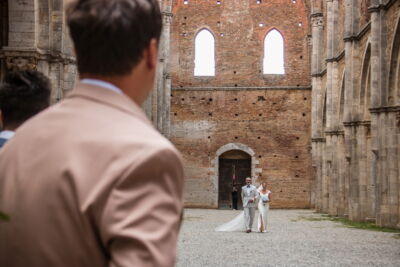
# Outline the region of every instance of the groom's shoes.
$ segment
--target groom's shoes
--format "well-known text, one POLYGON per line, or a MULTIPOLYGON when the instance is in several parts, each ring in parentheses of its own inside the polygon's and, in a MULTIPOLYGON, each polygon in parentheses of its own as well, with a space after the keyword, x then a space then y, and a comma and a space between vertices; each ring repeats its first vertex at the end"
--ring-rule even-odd
POLYGON ((250 233, 252 231, 250 230, 246 230, 246 233, 250 233))

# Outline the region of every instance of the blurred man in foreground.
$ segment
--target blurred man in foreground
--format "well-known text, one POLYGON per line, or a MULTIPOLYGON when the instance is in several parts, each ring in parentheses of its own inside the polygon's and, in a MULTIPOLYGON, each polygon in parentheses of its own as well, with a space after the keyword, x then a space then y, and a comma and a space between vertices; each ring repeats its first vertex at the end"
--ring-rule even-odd
POLYGON ((49 109, 22 126, 0 156, 0 210, 9 215, 11 221, 0 224, 0 266, 83 266, 174 266, 177 240, 182 210, 183 172, 180 155, 170 142, 163 137, 153 128, 140 107, 153 87, 162 21, 157 0, 76 0, 67 8, 67 20, 77 56, 77 64, 81 79, 74 90, 65 100, 49 109))

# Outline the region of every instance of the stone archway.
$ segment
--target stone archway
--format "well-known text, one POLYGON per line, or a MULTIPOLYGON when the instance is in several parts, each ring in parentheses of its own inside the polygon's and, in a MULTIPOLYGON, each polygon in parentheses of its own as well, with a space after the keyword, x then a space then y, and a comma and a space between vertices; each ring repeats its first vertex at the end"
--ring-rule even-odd
POLYGON ((253 181, 253 185, 257 181, 258 175, 263 171, 259 166, 259 162, 256 158, 255 152, 249 147, 243 144, 239 143, 230 143, 221 147, 216 151, 215 158, 211 161, 211 165, 214 173, 212 179, 214 191, 214 206, 218 208, 219 194, 219 160, 221 155, 229 151, 235 150, 244 152, 250 156, 251 160, 250 166, 251 170, 251 177, 253 181))

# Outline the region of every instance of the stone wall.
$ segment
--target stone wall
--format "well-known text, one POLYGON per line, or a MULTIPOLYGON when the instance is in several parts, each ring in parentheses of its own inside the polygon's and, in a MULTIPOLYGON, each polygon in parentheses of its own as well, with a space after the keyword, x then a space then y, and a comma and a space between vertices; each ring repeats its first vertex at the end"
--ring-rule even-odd
POLYGON ((218 207, 218 151, 232 144, 238 144, 252 151, 253 178, 257 183, 267 180, 274 194, 273 208, 311 208, 311 190, 312 186, 310 145, 311 101, 309 61, 310 57, 308 10, 304 1, 281 0, 261 1, 247 1, 239 0, 225 1, 189 0, 186 5, 184 1, 175 1, 173 5, 173 18, 171 38, 171 75, 172 79, 171 114, 171 140, 184 155, 186 175, 185 204, 191 207, 218 207), (208 29, 215 37, 215 52, 216 68, 214 77, 194 77, 194 43, 196 35, 201 29, 208 29), (284 37, 285 75, 264 75, 262 70, 264 38, 271 29, 277 29, 284 37))
POLYGON ((46 0, 34 1, 19 0, 11 1, 2 0, 2 7, 7 7, 1 11, 7 15, 8 19, 6 27, 2 27, 2 35, 8 36, 7 40, 2 42, 0 49, 0 61, 1 59, 0 78, 8 71, 22 69, 37 69, 50 77, 53 86, 52 99, 52 104, 63 98, 66 92, 70 90, 73 86, 76 78, 76 73, 75 60, 72 51, 72 45, 70 41, 65 23, 63 0, 51 1, 46 0))
POLYGON ((312 121, 312 139, 313 167, 316 181, 315 188, 315 204, 318 211, 327 212, 332 215, 344 216, 357 221, 372 221, 382 226, 400 227, 400 193, 399 156, 400 148, 398 115, 400 108, 397 70, 400 45, 399 13, 398 1, 384 1, 327 0, 320 6, 314 2, 312 7, 313 29, 312 76, 313 90, 312 121), (323 40, 327 40, 325 46, 320 46, 323 40), (344 26, 336 21, 344 21, 344 26), (326 59, 324 63, 320 64, 322 58, 326 59))

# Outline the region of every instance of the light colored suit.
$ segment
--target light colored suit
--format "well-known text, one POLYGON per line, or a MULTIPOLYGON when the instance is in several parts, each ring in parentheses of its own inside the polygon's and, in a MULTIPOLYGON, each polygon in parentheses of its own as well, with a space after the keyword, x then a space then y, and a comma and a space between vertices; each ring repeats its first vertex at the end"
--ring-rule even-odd
POLYGON ((15 136, 0 152, 0 210, 11 216, 9 222, 0 222, 0 266, 12 267, 17 266, 75 266, 173 266, 175 261, 176 245, 182 212, 183 174, 180 155, 170 142, 160 135, 152 126, 141 109, 126 96, 98 86, 79 84, 68 98, 32 119, 19 128, 15 136))
POLYGON ((244 209, 245 222, 245 226, 247 230, 251 230, 252 228, 255 213, 256 203, 256 198, 258 197, 258 193, 257 189, 254 185, 250 185, 250 188, 247 188, 247 185, 246 185, 242 187, 241 194, 242 201, 244 209), (254 200, 251 204, 249 200, 254 200))

